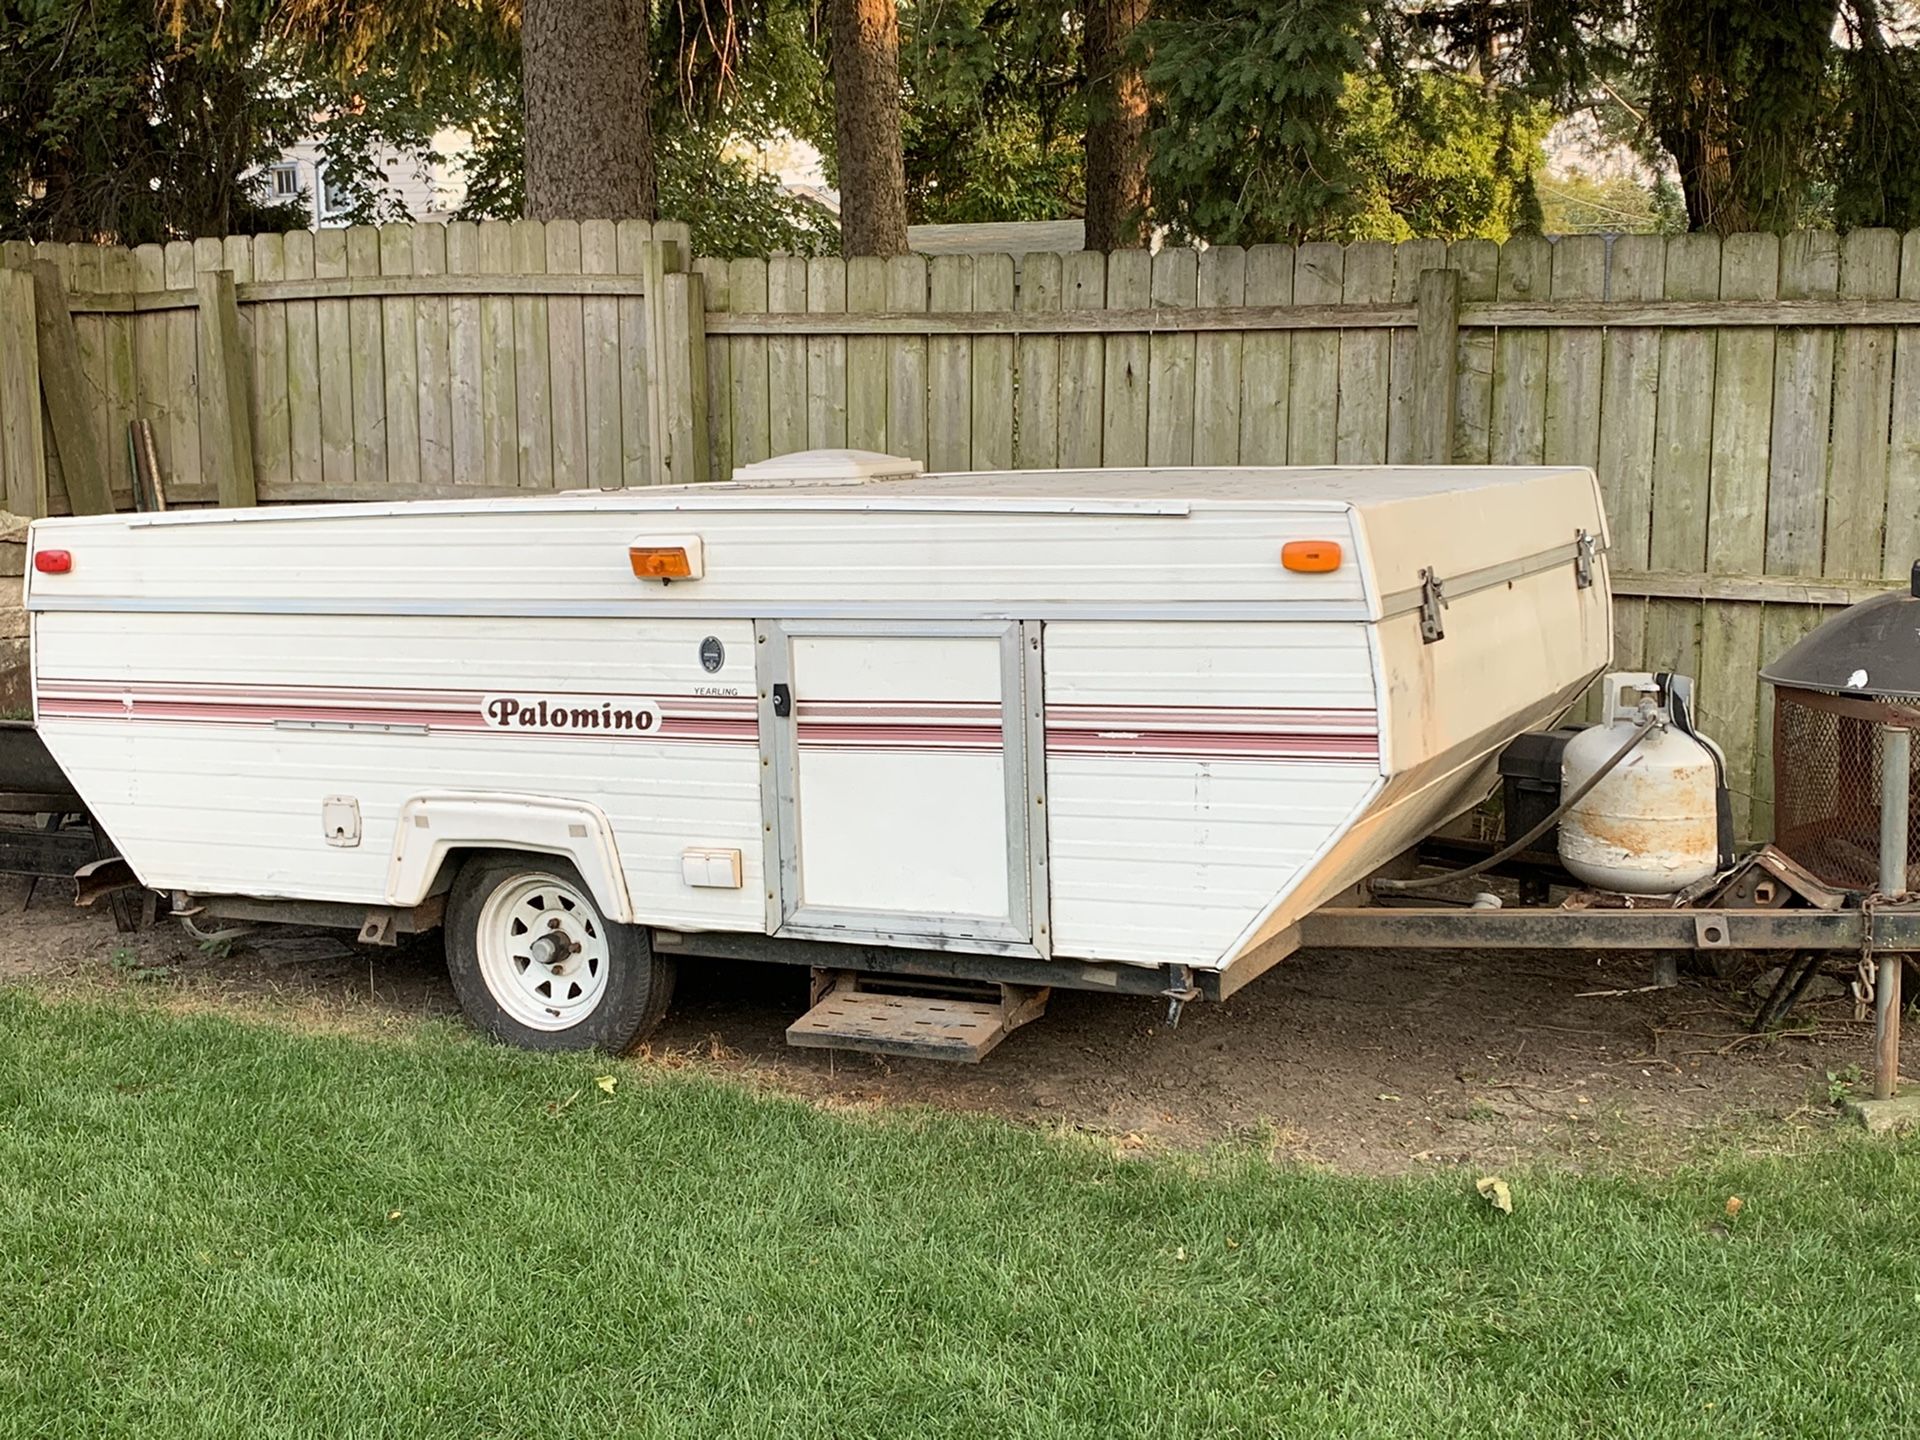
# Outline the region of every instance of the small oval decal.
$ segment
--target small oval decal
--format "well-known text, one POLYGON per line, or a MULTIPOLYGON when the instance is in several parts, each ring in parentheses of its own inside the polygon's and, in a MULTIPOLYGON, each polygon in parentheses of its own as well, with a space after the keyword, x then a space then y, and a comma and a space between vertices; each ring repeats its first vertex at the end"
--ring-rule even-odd
POLYGON ((699 652, 701 664, 707 673, 717 673, 723 668, 725 661, 725 649, 720 639, 715 636, 707 636, 701 643, 699 652))

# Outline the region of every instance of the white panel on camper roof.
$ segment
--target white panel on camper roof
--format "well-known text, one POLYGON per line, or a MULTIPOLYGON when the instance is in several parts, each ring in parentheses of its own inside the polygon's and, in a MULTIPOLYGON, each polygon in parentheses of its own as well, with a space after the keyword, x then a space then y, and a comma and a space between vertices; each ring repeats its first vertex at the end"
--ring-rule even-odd
POLYGON ((1357 564, 1326 575, 1294 575, 1279 564, 1279 549, 1288 539, 1349 539, 1345 513, 1214 508, 1179 514, 851 512, 771 504, 695 515, 625 514, 566 508, 347 514, 254 524, 133 527, 124 519, 63 534, 76 559, 72 575, 38 578, 30 598, 42 606, 93 598, 127 609, 178 607, 449 613, 733 614, 757 619, 859 606, 898 617, 930 607, 1031 618, 1035 607, 1105 605, 1139 610, 1202 602, 1312 604, 1361 614, 1366 592, 1357 564), (641 581, 632 576, 627 547, 653 534, 689 532, 703 538, 706 574, 698 581, 641 581))

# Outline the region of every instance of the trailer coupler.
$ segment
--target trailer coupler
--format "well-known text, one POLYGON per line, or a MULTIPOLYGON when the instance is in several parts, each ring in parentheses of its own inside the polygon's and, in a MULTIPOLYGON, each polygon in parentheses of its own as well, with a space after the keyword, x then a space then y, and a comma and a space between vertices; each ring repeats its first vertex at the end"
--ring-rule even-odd
POLYGON ((1169 1001, 1166 1022, 1168 1028, 1177 1028, 1187 1003, 1200 998, 1201 992, 1192 982, 1190 967, 1175 964, 1164 967, 1168 985, 1160 994, 1169 1001))

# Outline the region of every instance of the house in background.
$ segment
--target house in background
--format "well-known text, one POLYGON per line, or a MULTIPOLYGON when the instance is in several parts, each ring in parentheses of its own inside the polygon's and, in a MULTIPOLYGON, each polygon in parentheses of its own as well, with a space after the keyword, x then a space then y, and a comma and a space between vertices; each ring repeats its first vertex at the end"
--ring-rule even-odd
MULTIPOLYGON (((391 208, 414 220, 443 222, 453 218, 465 199, 464 156, 472 141, 465 131, 447 130, 434 135, 431 158, 423 162, 419 157, 394 151, 377 156, 378 168, 386 174, 385 184, 380 187, 383 213, 391 208)), ((309 138, 291 146, 265 170, 265 200, 279 205, 304 199, 312 229, 346 226, 353 198, 327 183, 327 164, 319 141, 309 138)))

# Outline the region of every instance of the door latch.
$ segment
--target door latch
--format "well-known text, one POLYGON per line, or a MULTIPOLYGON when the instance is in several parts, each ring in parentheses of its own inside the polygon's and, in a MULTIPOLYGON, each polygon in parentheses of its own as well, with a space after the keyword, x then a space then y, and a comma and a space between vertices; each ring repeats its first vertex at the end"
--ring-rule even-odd
POLYGON ((1596 540, 1586 529, 1576 530, 1574 562, 1576 588, 1581 589, 1591 588, 1594 583, 1594 563, 1597 551, 1596 540))
POLYGON ((789 685, 785 683, 775 683, 772 689, 772 705, 773 713, 776 718, 789 718, 792 708, 792 697, 789 685))
POLYGON ((1441 579, 1432 568, 1423 568, 1420 572, 1420 630, 1423 643, 1430 644, 1445 638, 1442 611, 1447 604, 1441 579))

